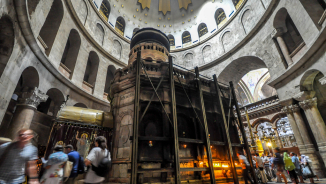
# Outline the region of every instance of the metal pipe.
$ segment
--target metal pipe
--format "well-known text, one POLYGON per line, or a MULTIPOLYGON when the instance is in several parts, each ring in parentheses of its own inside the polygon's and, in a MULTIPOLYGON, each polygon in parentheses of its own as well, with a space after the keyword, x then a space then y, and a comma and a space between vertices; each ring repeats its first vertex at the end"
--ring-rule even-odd
POLYGON ((235 165, 233 157, 232 143, 231 142, 229 132, 229 128, 228 124, 226 120, 223 103, 222 101, 220 89, 217 80, 215 73, 213 76, 215 86, 216 94, 217 94, 220 105, 221 110, 224 124, 224 129, 223 126, 222 126, 224 133, 225 131, 224 138, 226 137, 226 142, 228 146, 229 157, 231 165, 234 182, 236 184, 240 183, 239 182, 238 179, 235 165))
POLYGON ((210 179, 212 184, 216 184, 215 177, 214 169, 212 159, 212 154, 210 146, 210 141, 208 128, 206 114, 205 106, 204 101, 201 85, 201 82, 199 76, 199 71, 198 67, 195 68, 196 76, 195 80, 197 80, 198 88, 200 99, 201 107, 203 118, 204 130, 205 128, 206 144, 207 148, 208 160, 210 171, 210 179))
POLYGON ((170 86, 171 98, 172 116, 173 125, 174 137, 174 151, 175 173, 175 183, 177 184, 181 183, 180 176, 180 169, 179 150, 179 145, 178 132, 177 115, 176 104, 175 87, 174 82, 173 67, 173 63, 172 56, 169 56, 169 70, 170 86))
POLYGON ((233 83, 234 82, 230 81, 230 85, 232 96, 231 96, 234 100, 235 105, 238 119, 240 125, 239 127, 242 134, 243 139, 245 146, 245 147, 247 154, 248 159, 250 164, 250 170, 254 179, 254 184, 258 184, 254 169, 253 165, 252 158, 248 143, 245 132, 243 123, 241 117, 240 108, 239 110, 238 102, 236 98, 235 90, 234 89, 233 83))
POLYGON ((138 162, 137 163, 138 155, 138 132, 139 114, 140 108, 139 104, 140 88, 140 74, 141 66, 140 62, 141 58, 141 52, 139 51, 137 52, 136 67, 136 73, 135 90, 134 109, 133 131, 132 144, 133 144, 132 151, 132 160, 131 167, 132 171, 131 176, 131 184, 137 184, 138 162))

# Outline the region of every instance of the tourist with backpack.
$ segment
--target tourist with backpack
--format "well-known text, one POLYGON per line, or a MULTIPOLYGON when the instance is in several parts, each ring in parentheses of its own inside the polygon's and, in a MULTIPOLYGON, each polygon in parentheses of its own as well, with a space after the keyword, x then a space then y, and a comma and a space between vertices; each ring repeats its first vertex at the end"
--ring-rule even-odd
POLYGON ((86 184, 89 183, 99 183, 103 182, 105 178, 104 178, 108 173, 111 166, 111 162, 110 153, 107 149, 107 143, 105 137, 101 136, 97 136, 95 140, 95 146, 90 152, 86 158, 85 161, 85 165, 90 167, 87 172, 86 177, 84 181, 86 184))

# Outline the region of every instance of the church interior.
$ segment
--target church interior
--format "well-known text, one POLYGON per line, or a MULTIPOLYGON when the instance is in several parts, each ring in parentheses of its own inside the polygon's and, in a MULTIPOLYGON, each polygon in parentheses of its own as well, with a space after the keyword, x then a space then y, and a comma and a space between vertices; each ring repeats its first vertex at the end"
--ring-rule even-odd
MULTIPOLYGON (((270 154, 277 146, 280 150, 308 156, 312 160, 312 171, 321 178, 326 178, 326 0, 0 0, 0 143, 15 141, 17 132, 22 129, 31 129, 35 133, 31 143, 38 148, 38 158, 49 157, 56 145, 71 145, 85 158, 94 146, 96 136, 105 136, 112 161, 112 168, 104 180, 108 183, 116 184, 123 183, 137 184, 156 183, 243 183, 237 152, 244 151, 252 167, 252 154, 270 154)), ((80 175, 78 183, 84 180, 80 175)))

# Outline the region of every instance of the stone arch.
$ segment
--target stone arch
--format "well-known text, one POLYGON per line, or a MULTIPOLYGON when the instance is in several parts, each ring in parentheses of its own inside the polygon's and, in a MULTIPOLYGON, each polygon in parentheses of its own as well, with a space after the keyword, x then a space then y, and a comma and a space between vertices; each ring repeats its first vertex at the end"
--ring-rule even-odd
POLYGON ((42 102, 38 105, 37 109, 38 111, 55 117, 60 109, 60 107, 63 103, 65 100, 65 98, 63 94, 59 89, 55 88, 52 88, 47 91, 46 95, 48 95, 46 102, 42 102))
POLYGON ((35 10, 37 6, 40 1, 41 0, 27 0, 27 4, 29 16, 33 15, 32 14, 35 10))
POLYGON ((91 85, 92 88, 94 89, 96 81, 98 71, 99 63, 99 58, 96 52, 92 51, 89 54, 88 61, 87 59, 87 64, 84 76, 84 82, 85 82, 91 85))
POLYGON ((276 114, 270 119, 272 120, 270 120, 274 128, 275 126, 276 128, 276 125, 277 121, 281 119, 282 118, 287 117, 286 113, 280 112, 276 114))
POLYGON ((19 80, 15 91, 20 91, 25 88, 32 89, 36 88, 34 87, 39 87, 39 81, 40 83, 39 74, 38 72, 34 67, 30 66, 29 66, 22 72, 20 80, 19 80), (21 89, 16 89, 19 88, 21 89))
POLYGON ((77 103, 74 105, 72 106, 84 108, 89 108, 83 103, 77 103))
POLYGON ((170 44, 170 46, 175 46, 175 40, 173 35, 169 34, 168 37, 170 44))
POLYGON ((182 44, 184 44, 188 43, 192 41, 190 32, 188 31, 184 31, 182 34, 182 44))
POLYGON ((103 16, 103 19, 104 17, 107 22, 110 14, 111 9, 110 4, 108 0, 103 0, 99 9, 100 14, 103 16))
POLYGON ((246 34, 248 34, 252 29, 255 25, 256 17, 254 12, 250 6, 246 6, 243 10, 241 14, 240 15, 241 18, 239 19, 243 27, 246 34))
POLYGON ((114 38, 113 43, 112 55, 118 59, 121 59, 122 51, 122 45, 120 41, 121 40, 115 39, 114 38))
POLYGON ((63 18, 64 10, 63 5, 61 0, 54 0, 50 10, 43 25, 39 34, 39 39, 41 39, 45 48, 45 52, 48 57, 49 55, 51 50, 57 34, 62 20, 63 18))
POLYGON ((123 17, 120 16, 116 19, 115 30, 123 36, 124 35, 125 27, 125 21, 123 17))
POLYGON ((9 16, 2 16, 0 20, 0 77, 1 77, 3 73, 11 55, 13 50, 14 44, 14 40, 15 36, 13 23, 11 20, 9 16))
POLYGON ((88 15, 88 14, 90 11, 89 12, 89 7, 86 0, 81 0, 79 3, 77 11, 76 11, 79 18, 83 25, 85 25, 88 15))
POLYGON ((302 37, 291 18, 286 8, 281 8, 276 14, 274 18, 273 27, 277 30, 278 34, 280 34, 284 41, 289 53, 291 54, 294 51, 304 42, 302 37))
POLYGON ((113 65, 109 65, 107 71, 106 80, 105 85, 104 92, 109 94, 110 92, 111 81, 114 79, 114 76, 116 69, 113 65))
POLYGON ((98 23, 96 24, 95 33, 95 37, 99 44, 102 45, 103 45, 104 38, 105 34, 105 31, 103 27, 100 23, 98 23))
POLYGON ((325 9, 326 9, 326 2, 323 0, 308 0, 310 1, 304 0, 299 0, 308 14, 309 16, 312 20, 317 28, 320 29, 320 25, 318 23, 323 14, 325 9))
POLYGON ((65 47, 64 52, 62 56, 61 63, 62 64, 68 69, 69 74, 70 74, 68 78, 71 78, 74 70, 78 55, 80 48, 81 43, 81 39, 79 34, 77 30, 73 29, 72 29, 69 34, 69 36, 65 47))
POLYGON ((271 120, 270 120, 267 118, 259 118, 255 120, 251 125, 254 129, 256 132, 258 127, 261 123, 268 122, 272 124, 271 120))
POLYGON ((225 13, 223 9, 221 8, 220 8, 216 10, 214 17, 216 22, 217 28, 218 28, 223 25, 221 24, 224 23, 227 18, 225 13))
POLYGON ((321 71, 317 70, 313 69, 314 70, 309 70, 305 72, 300 81, 300 91, 314 91, 314 81, 316 77, 320 72, 321 71))
POLYGON ((218 75, 218 80, 225 83, 229 83, 231 80, 235 84, 237 84, 244 75, 250 71, 262 68, 267 68, 265 62, 261 59, 255 56, 244 56, 234 60, 226 66, 222 72, 218 75))
POLYGON ((208 33, 208 29, 206 24, 205 23, 201 23, 201 25, 200 23, 197 29, 197 30, 199 37, 201 37, 208 33))

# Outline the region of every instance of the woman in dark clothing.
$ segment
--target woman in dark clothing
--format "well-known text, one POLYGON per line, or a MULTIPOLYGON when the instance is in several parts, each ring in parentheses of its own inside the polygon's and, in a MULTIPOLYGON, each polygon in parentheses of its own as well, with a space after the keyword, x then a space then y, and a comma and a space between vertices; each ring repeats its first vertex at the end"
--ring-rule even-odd
POLYGON ((284 163, 283 159, 280 154, 279 151, 280 151, 279 147, 276 147, 275 150, 275 157, 272 165, 272 169, 276 164, 277 171, 276 175, 279 176, 281 176, 283 179, 285 183, 286 184, 287 184, 287 180, 284 174, 283 175, 284 167, 284 163))

